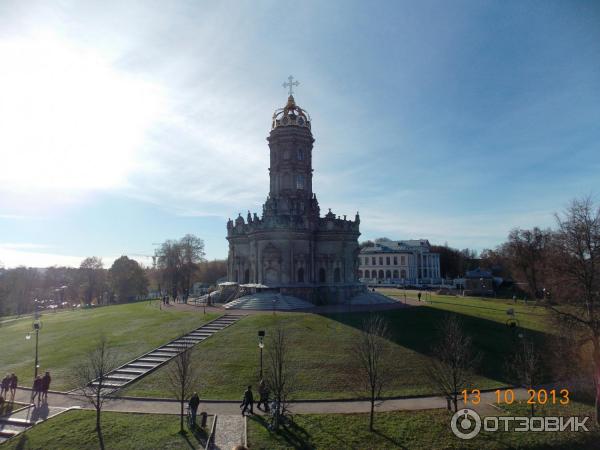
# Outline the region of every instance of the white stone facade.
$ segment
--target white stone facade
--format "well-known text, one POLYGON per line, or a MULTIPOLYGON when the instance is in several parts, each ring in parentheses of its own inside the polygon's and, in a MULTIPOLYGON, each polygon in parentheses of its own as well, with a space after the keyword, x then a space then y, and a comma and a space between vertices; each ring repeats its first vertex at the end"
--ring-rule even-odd
POLYGON ((377 240, 373 247, 364 247, 359 254, 359 268, 358 277, 363 283, 372 284, 405 284, 409 285, 438 284, 442 281, 441 275, 439 254, 430 251, 430 245, 428 240, 419 240, 394 241, 386 240, 377 240))

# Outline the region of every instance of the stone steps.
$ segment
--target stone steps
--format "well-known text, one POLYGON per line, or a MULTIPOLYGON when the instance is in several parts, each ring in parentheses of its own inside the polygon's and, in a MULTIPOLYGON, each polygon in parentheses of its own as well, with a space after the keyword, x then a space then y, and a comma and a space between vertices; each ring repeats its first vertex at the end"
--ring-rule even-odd
MULTIPOLYGON (((227 314, 167 343, 129 362, 109 373, 102 385, 109 392, 113 392, 122 388, 140 379, 177 356, 180 352, 197 344, 216 333, 235 323, 246 315, 241 314, 227 314)), ((95 381, 90 384, 97 386, 99 382, 95 381)))
POLYGON ((49 407, 45 404, 35 406, 32 405, 18 410, 6 416, 0 417, 0 444, 11 438, 32 427, 32 426, 66 410, 68 408, 49 407))
POLYGON ((256 294, 251 294, 240 297, 230 302, 226 303, 223 307, 226 309, 238 309, 261 310, 278 310, 285 311, 301 309, 307 309, 315 306, 311 303, 295 297, 270 293, 258 293, 256 294))

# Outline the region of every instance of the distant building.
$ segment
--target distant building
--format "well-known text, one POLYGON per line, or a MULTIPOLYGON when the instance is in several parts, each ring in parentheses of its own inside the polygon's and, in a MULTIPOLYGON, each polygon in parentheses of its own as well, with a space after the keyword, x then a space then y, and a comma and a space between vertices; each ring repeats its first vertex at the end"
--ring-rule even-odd
POLYGON ((495 281, 492 272, 479 268, 466 272, 464 279, 464 293, 467 295, 493 295, 494 291, 495 281))
POLYGON ((424 239, 395 241, 378 239, 374 246, 362 248, 359 255, 359 264, 358 277, 363 283, 374 284, 403 284, 407 285, 428 284, 439 284, 442 280, 441 275, 439 254, 430 251, 431 247, 429 241, 424 239))

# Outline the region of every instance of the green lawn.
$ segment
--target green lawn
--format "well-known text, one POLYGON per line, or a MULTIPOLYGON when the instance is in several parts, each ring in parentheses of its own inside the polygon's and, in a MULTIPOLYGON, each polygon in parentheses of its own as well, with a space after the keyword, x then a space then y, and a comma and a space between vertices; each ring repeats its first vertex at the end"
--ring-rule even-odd
MULTIPOLYGON (((462 440, 454 436, 449 425, 452 414, 444 410, 426 410, 422 411, 404 411, 377 413, 375 421, 375 433, 368 432, 368 414, 335 414, 295 415, 294 424, 275 434, 266 429, 262 418, 254 417, 248 420, 248 443, 251 449, 279 450, 284 449, 412 449, 511 449, 515 448, 528 449, 597 449, 600 438, 600 432, 596 426, 589 432, 555 432, 551 433, 533 432, 482 432, 472 440, 462 440)), ((591 415, 593 408, 580 404, 573 404, 567 407, 555 407, 540 411, 538 415, 553 415, 556 411, 565 416, 576 415, 591 415)))
MULTIPOLYGON (((257 344, 257 331, 263 329, 269 334, 277 323, 289 330, 294 362, 298 368, 298 390, 294 398, 303 399, 334 398, 355 398, 362 395, 356 381, 357 366, 351 350, 352 342, 360 327, 364 314, 347 313, 326 315, 298 313, 277 313, 248 316, 227 330, 212 337, 195 348, 195 365, 202 378, 200 389, 201 397, 213 399, 239 399, 247 383, 257 383, 259 367, 259 354, 257 344)), ((385 396, 429 394, 435 391, 427 382, 423 374, 431 347, 436 339, 436 325, 450 310, 462 316, 467 332, 472 335, 475 347, 484 355, 474 383, 476 387, 483 389, 507 384, 504 374, 505 361, 515 348, 514 334, 505 325, 506 309, 501 302, 481 300, 486 307, 478 309, 461 304, 444 303, 382 313, 390 322, 393 334, 392 343, 393 377, 385 396)), ((146 396, 170 396, 164 382, 166 367, 162 368, 127 389, 127 395, 146 396)), ((538 329, 543 327, 541 315, 521 322, 531 328, 528 332, 533 338, 541 340, 545 337, 538 329)))
MULTIPOLYGON (((515 305, 512 300, 487 298, 454 296, 431 294, 431 302, 425 302, 425 292, 422 290, 422 296, 423 304, 428 307, 459 313, 473 317, 477 317, 498 322, 504 324, 509 317, 506 312, 509 308, 514 310, 515 316, 522 327, 538 331, 544 331, 548 329, 547 321, 550 316, 547 310, 541 306, 534 306, 532 301, 526 306, 521 299, 515 305)), ((402 300, 405 292, 401 289, 382 288, 376 290, 382 294, 402 300)), ((406 296, 416 299, 418 291, 406 291, 406 296)))
MULTIPOLYGON (((106 449, 115 450, 155 449, 168 450, 198 448, 203 448, 207 435, 206 430, 199 430, 195 435, 190 433, 183 435, 179 434, 179 417, 174 415, 140 414, 106 412, 102 414, 103 434, 106 449)), ((40 424, 25 432, 2 446, 2 450, 97 450, 99 446, 97 435, 95 431, 95 412, 82 411, 69 411, 40 424)), ((212 415, 206 429, 210 430, 212 415)))
MULTIPOLYGON (((51 389, 61 390, 75 387, 68 377, 72 369, 94 346, 99 335, 103 332, 107 337, 110 345, 118 355, 120 361, 125 362, 183 333, 199 326, 206 321, 218 317, 209 313, 205 316, 200 312, 175 311, 167 309, 159 310, 158 303, 141 302, 89 309, 43 314, 39 342, 39 351, 40 371, 50 370, 53 378, 51 389)), ((4 343, 0 358, 1 377, 7 372, 17 373, 20 385, 27 385, 31 382, 34 362, 35 342, 34 335, 29 341, 24 338, 31 329, 33 319, 29 317, 5 323, 0 325, 0 342, 4 343)))

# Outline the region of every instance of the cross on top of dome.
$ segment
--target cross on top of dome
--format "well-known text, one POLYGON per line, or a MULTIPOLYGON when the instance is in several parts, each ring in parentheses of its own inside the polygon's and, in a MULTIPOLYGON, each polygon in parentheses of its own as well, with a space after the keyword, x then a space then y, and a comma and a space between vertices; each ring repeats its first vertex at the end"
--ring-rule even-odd
POLYGON ((305 127, 309 129, 311 128, 311 121, 309 113, 296 105, 293 95, 293 87, 301 84, 297 81, 294 81, 292 74, 288 78, 288 82, 284 82, 282 86, 285 88, 289 88, 288 92, 289 96, 286 106, 283 108, 277 109, 273 115, 272 125, 272 129, 283 126, 292 126, 305 127))
POLYGON ((285 88, 289 88, 288 95, 291 96, 293 95, 293 88, 294 86, 298 86, 301 83, 298 81, 293 81, 293 77, 291 74, 288 78, 288 82, 284 82, 282 86, 285 88))

